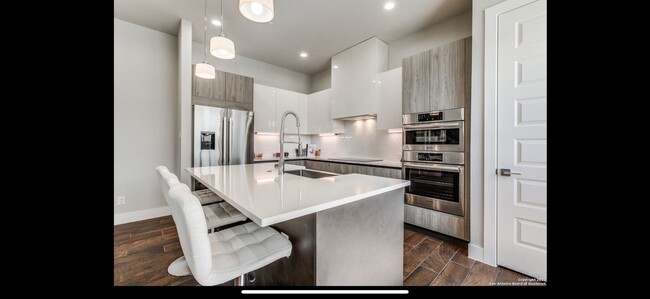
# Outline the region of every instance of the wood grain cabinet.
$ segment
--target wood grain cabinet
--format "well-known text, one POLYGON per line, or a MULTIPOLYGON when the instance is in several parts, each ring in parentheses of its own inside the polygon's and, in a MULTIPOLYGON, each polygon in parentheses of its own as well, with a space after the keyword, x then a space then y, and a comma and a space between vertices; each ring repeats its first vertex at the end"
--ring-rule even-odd
POLYGON ((193 104, 223 107, 230 108, 236 108, 248 110, 253 110, 254 79, 249 77, 221 71, 215 71, 216 79, 205 79, 192 75, 192 86, 193 104))
POLYGON ((225 100, 230 101, 253 104, 253 86, 254 82, 253 78, 248 77, 231 73, 225 73, 225 100))
POLYGON ((471 36, 403 59, 402 64, 402 76, 403 92, 402 113, 404 114, 466 107, 470 100, 471 76, 471 36))
POLYGON ((350 164, 329 162, 325 162, 309 160, 305 160, 304 166, 309 169, 319 170, 324 171, 342 174, 356 173, 391 178, 401 179, 402 173, 401 168, 395 168, 379 167, 350 164))

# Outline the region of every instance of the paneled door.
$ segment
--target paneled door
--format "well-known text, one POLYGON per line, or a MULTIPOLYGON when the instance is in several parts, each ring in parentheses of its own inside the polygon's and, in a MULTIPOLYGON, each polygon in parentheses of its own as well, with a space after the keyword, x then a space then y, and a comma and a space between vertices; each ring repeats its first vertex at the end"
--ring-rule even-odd
POLYGON ((546 0, 539 0, 501 14, 498 19, 497 74, 498 93, 497 98, 498 119, 497 124, 497 157, 498 161, 497 200, 497 264, 540 279, 547 279, 547 71, 547 15, 546 0))

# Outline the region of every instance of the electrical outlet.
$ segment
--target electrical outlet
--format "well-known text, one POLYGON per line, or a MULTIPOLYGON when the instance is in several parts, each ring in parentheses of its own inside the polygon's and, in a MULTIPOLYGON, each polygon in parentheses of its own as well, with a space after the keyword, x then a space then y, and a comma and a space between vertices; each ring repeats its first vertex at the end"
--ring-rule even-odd
POLYGON ((117 205, 125 205, 126 201, 126 197, 124 196, 118 196, 117 199, 117 205))

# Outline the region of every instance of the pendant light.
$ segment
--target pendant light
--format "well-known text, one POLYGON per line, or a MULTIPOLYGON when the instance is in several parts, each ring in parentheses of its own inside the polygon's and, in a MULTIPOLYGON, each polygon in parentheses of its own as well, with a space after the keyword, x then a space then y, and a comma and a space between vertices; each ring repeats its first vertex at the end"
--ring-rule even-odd
POLYGON ((225 25, 223 18, 223 0, 221 0, 221 20, 222 24, 221 29, 221 36, 213 37, 210 42, 210 53, 214 56, 218 58, 225 59, 231 59, 235 58, 235 47, 233 41, 229 39, 224 36, 223 29, 225 25))
POLYGON ((207 51, 207 0, 205 0, 204 7, 204 52, 203 62, 195 65, 195 76, 206 79, 215 79, 216 75, 215 74, 215 69, 212 65, 208 64, 206 59, 207 51))
POLYGON ((274 5, 273 0, 239 0, 239 9, 242 14, 243 15, 250 20, 260 23, 265 23, 271 21, 274 17, 274 5))

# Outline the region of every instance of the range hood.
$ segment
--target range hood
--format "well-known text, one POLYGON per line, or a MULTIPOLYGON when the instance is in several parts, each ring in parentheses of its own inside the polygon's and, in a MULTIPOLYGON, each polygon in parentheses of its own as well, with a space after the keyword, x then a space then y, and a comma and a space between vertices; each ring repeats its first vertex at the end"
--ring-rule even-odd
POLYGON ((374 114, 363 114, 361 115, 353 116, 338 118, 334 118, 334 120, 338 120, 353 121, 359 120, 376 119, 378 115, 374 114))

